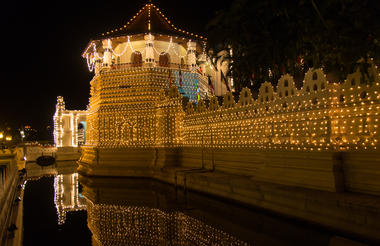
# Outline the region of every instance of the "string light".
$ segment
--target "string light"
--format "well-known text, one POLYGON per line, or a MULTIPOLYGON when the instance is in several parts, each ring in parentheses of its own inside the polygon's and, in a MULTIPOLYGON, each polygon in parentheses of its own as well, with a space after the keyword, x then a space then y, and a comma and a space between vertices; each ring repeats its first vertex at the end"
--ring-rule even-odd
POLYGON ((89 58, 89 54, 87 52, 86 60, 87 58, 87 65, 90 72, 94 72, 93 71, 95 67, 95 60, 91 58, 89 58))
POLYGON ((250 90, 246 88, 241 91, 239 102, 235 103, 232 93, 227 93, 224 97, 223 105, 219 106, 216 98, 211 98, 208 110, 204 103, 198 103, 196 110, 189 104, 187 110, 187 114, 184 119, 183 133, 184 137, 183 146, 235 147, 256 147, 260 149, 280 149, 317 151, 328 150, 376 149, 378 144, 378 127, 379 115, 378 94, 379 88, 377 83, 363 87, 356 84, 351 85, 351 77, 360 82, 360 72, 350 75, 344 84, 328 84, 322 70, 310 70, 306 73, 304 85, 300 90, 296 89, 293 79, 290 75, 286 75, 281 78, 275 91, 270 83, 265 83, 261 86, 257 100, 253 100, 250 90), (350 98, 350 102, 345 101, 345 98, 350 98))
MULTIPOLYGON (((155 59, 157 54, 173 52, 180 60, 185 57, 178 52, 178 44, 173 44, 173 37, 170 38, 164 53, 154 47, 155 36, 149 33, 144 35, 145 43, 145 63, 126 67, 104 63, 104 68, 96 74, 91 82, 91 94, 88 121, 88 146, 117 148, 122 147, 203 146, 223 148, 240 147, 248 147, 262 149, 278 149, 308 151, 321 151, 363 149, 376 149, 378 145, 379 95, 379 77, 375 76, 377 81, 371 85, 360 84, 361 78, 360 71, 350 75, 343 84, 328 83, 325 75, 321 69, 311 69, 307 72, 301 89, 296 88, 292 77, 288 75, 282 76, 275 89, 268 81, 261 86, 257 99, 253 99, 251 91, 246 88, 242 90, 237 104, 232 93, 224 95, 223 104, 219 106, 217 98, 211 97, 209 106, 202 100, 209 91, 208 84, 204 77, 193 71, 197 69, 195 53, 196 44, 189 39, 187 51, 187 69, 181 70, 184 85, 179 84, 179 70, 157 65, 155 59), (182 107, 182 97, 177 89, 184 91, 190 102, 185 112, 182 107), (174 79, 177 86, 168 89, 168 79, 174 79), (194 110, 193 102, 197 102, 197 106, 194 110)), ((108 61, 110 55, 119 56, 124 54, 128 48, 137 53, 128 37, 120 54, 113 51, 111 40, 103 39, 103 45, 106 50, 108 61)), ((204 43, 202 58, 212 69, 216 70, 207 56, 204 43)), ((180 32, 189 33, 180 29, 173 27, 180 32)), ((163 40, 162 36, 158 35, 157 40, 163 40)), ((154 5, 146 5, 150 10, 154 5)), ((131 19, 131 23, 141 12, 131 19)), ((93 43, 96 58, 96 47, 93 43)))
MULTIPOLYGON (((107 47, 112 53, 114 55, 117 57, 123 56, 127 51, 129 47, 134 54, 137 50, 133 47, 131 40, 130 42, 130 36, 127 37, 127 42, 125 43, 124 48, 121 53, 117 53, 112 47, 110 38, 107 41, 107 47)), ((170 41, 166 50, 163 52, 158 51, 154 46, 153 48, 154 52, 159 55, 164 54, 168 54, 172 49, 174 53, 179 59, 185 58, 187 56, 185 55, 179 55, 179 54, 173 46, 172 37, 170 37, 170 41)), ((89 53, 86 54, 86 55, 88 67, 91 73, 94 69, 95 65, 95 61, 90 59, 89 58, 89 53)), ((101 60, 104 58, 104 54, 101 58, 99 55, 96 49, 96 44, 93 44, 93 53, 96 58, 97 59, 101 60)), ((146 52, 146 46, 141 52, 141 53, 146 52)))
POLYGON ((64 101, 63 97, 59 96, 57 98, 56 111, 53 118, 54 126, 54 142, 56 147, 77 147, 78 145, 79 134, 78 133, 78 123, 86 121, 87 111, 73 110, 66 110, 64 101))
POLYGON ((84 197, 79 197, 78 176, 77 172, 72 174, 58 175, 54 176, 54 201, 57 212, 58 218, 58 224, 60 225, 64 224, 66 219, 66 215, 68 212, 86 210, 86 205, 84 197), (67 196, 70 195, 70 197, 67 196))
POLYGON ((221 230, 213 227, 195 218, 193 218, 179 211, 167 212, 154 208, 144 207, 116 205, 111 204, 95 203, 87 199, 88 226, 92 233, 94 240, 100 245, 108 246, 129 245, 163 245, 163 238, 170 245, 200 245, 204 246, 211 245, 228 245, 245 246, 249 244, 221 230))

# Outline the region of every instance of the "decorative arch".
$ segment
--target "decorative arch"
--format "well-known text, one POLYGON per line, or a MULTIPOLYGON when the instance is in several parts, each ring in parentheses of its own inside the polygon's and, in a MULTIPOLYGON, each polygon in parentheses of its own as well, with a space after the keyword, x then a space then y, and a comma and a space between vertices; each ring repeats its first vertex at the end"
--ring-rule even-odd
POLYGON ((245 89, 244 87, 240 93, 239 100, 239 104, 240 106, 244 106, 249 105, 253 103, 252 93, 251 92, 246 86, 245 89))
POLYGON ((327 86, 326 76, 325 75, 321 69, 310 69, 305 75, 305 83, 302 90, 304 94, 305 93, 314 92, 319 92, 325 90, 327 86))
POLYGON ((210 99, 209 108, 210 111, 215 111, 219 109, 219 104, 218 99, 214 96, 213 95, 210 99))
POLYGON ((200 100, 199 100, 196 110, 197 113, 202 113, 206 111, 206 107, 205 103, 203 99, 202 99, 200 100))
POLYGON ((226 108, 233 108, 235 105, 234 97, 232 93, 233 92, 229 92, 225 94, 223 100, 223 106, 221 107, 226 108))
POLYGON ((277 94, 278 98, 283 99, 287 97, 296 95, 297 93, 297 89, 296 89, 294 80, 292 76, 288 74, 281 76, 277 85, 277 94))
POLYGON ((270 82, 266 82, 262 84, 259 90, 259 102, 264 103, 270 102, 273 101, 274 97, 273 99, 274 90, 273 87, 270 82))

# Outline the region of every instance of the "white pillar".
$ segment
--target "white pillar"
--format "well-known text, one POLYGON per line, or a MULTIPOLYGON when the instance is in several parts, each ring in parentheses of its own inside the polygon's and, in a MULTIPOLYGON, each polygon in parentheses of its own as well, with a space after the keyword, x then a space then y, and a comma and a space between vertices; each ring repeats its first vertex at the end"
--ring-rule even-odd
POLYGON ((63 141, 63 113, 65 110, 65 103, 63 97, 59 96, 58 96, 57 100, 56 109, 56 113, 54 119, 54 131, 55 143, 56 147, 62 147, 63 141))
POLYGON ((196 43, 191 41, 190 41, 187 43, 188 47, 187 51, 188 55, 188 65, 191 66, 191 69, 194 70, 196 69, 196 43))
POLYGON ((152 64, 156 63, 155 62, 154 47, 154 36, 150 34, 146 35, 145 34, 144 38, 146 42, 146 50, 145 63, 152 64))
POLYGON ((96 58, 99 57, 100 57, 98 52, 97 54, 96 52, 95 57, 95 74, 98 74, 100 71, 102 67, 102 59, 96 58))
POLYGON ((104 52, 103 63, 103 67, 105 67, 109 68, 112 64, 112 54, 111 47, 112 43, 110 39, 107 39, 102 41, 104 52))

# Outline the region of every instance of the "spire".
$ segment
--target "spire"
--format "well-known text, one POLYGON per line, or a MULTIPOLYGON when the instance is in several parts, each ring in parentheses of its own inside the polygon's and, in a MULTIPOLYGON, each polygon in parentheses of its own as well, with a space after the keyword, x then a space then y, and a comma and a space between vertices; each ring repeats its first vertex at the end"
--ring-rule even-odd
POLYGON ((64 100, 62 96, 58 96, 57 99, 56 109, 58 113, 60 113, 65 110, 65 104, 64 100))

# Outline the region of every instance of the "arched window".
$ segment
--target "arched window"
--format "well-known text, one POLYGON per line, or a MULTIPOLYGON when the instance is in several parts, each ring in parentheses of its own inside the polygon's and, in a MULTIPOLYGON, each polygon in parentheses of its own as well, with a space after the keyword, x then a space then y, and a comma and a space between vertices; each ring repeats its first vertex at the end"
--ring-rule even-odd
POLYGON ((131 58, 131 64, 134 66, 142 66, 142 56, 140 52, 136 51, 132 53, 131 58))
POLYGON ((159 66, 162 67, 169 67, 170 61, 170 57, 168 53, 164 52, 162 52, 159 57, 159 66))
POLYGON ((313 80, 317 80, 318 78, 318 76, 316 72, 314 72, 312 78, 313 80))

